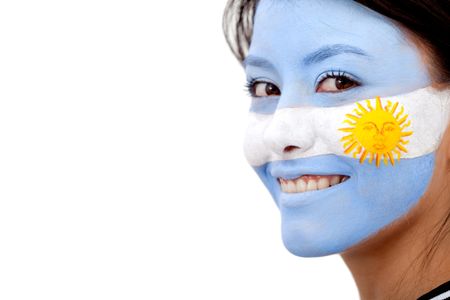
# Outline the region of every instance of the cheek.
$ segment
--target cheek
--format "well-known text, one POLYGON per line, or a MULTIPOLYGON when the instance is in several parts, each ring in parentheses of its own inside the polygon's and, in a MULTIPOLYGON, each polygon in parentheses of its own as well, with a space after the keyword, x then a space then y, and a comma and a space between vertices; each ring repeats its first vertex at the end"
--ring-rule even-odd
MULTIPOLYGON (((412 207, 417 204, 428 188, 433 172, 435 164, 435 153, 431 153, 420 157, 403 160, 394 167, 382 165, 379 169, 373 166, 363 165, 355 165, 356 175, 355 189, 351 196, 351 205, 345 213, 350 220, 358 220, 359 226, 355 227, 353 232, 349 231, 349 234, 354 234, 359 237, 355 242, 368 237, 389 224, 407 214, 412 207)), ((352 224, 348 224, 348 231, 352 224)))
POLYGON ((400 160, 402 161, 394 166, 381 166, 378 168, 370 167, 367 165, 354 165, 357 176, 357 196, 366 199, 366 203, 379 207, 379 209, 384 210, 384 214, 391 212, 391 208, 398 212, 402 212, 402 207, 408 207, 422 196, 425 191, 432 176, 434 168, 434 152, 426 155, 415 158, 400 160))
POLYGON ((247 128, 244 139, 244 143, 243 147, 245 156, 249 164, 254 167, 262 165, 270 161, 271 157, 270 152, 266 145, 264 141, 264 134, 268 125, 271 123, 272 115, 259 114, 255 113, 250 113, 247 128))

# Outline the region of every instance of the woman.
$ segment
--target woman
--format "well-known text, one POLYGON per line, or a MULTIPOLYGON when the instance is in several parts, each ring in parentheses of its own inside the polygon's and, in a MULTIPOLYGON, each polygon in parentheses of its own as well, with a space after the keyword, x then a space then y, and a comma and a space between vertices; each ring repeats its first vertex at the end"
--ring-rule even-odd
POLYGON ((250 121, 245 141, 246 157, 272 195, 281 213, 283 242, 288 250, 297 256, 310 257, 340 253, 353 275, 362 299, 430 299, 440 294, 444 300, 450 287, 450 193, 448 184, 450 180, 450 131, 448 127, 450 110, 449 1, 403 1, 398 4, 390 1, 310 0, 230 0, 224 14, 224 29, 230 47, 245 69, 248 89, 251 96, 250 121))

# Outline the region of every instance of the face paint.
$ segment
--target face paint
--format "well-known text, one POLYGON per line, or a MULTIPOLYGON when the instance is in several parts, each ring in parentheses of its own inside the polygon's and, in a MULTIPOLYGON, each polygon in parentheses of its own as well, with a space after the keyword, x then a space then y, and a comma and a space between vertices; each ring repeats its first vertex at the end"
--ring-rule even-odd
POLYGON ((365 158, 368 162, 371 154, 381 154, 380 159, 389 159, 388 153, 403 158, 413 158, 431 153, 437 149, 448 122, 449 108, 449 91, 437 91, 430 87, 397 96, 381 97, 380 102, 381 108, 377 108, 377 99, 368 99, 337 107, 306 107, 284 108, 279 109, 272 115, 250 112, 249 121, 244 147, 247 159, 252 166, 259 166, 271 161, 301 158, 327 154, 334 154, 345 157, 357 157, 353 153, 361 154, 366 151, 365 158), (298 145, 301 149, 285 152, 284 148, 290 145, 298 145))
POLYGON ((437 91, 429 87, 430 79, 416 47, 387 19, 352 1, 311 0, 283 1, 261 0, 257 9, 252 43, 245 64, 248 81, 270 82, 279 88, 281 95, 252 98, 250 119, 244 146, 246 156, 272 195, 281 212, 283 241, 291 252, 300 256, 320 256, 341 252, 367 238, 408 212, 424 193, 432 176, 434 165, 434 153, 448 124, 450 101, 448 91, 437 91), (317 85, 331 74, 344 74, 358 82, 356 87, 333 93, 318 92, 317 85), (323 189, 303 192, 315 188, 323 189))
POLYGON ((401 105, 400 112, 396 112, 399 102, 392 103, 389 99, 387 105, 383 105, 382 100, 378 96, 375 101, 375 109, 372 105, 371 101, 367 99, 367 107, 357 102, 357 108, 354 109, 355 114, 346 114, 347 119, 342 123, 346 123, 347 127, 341 128, 339 130, 349 134, 340 139, 344 144, 345 149, 344 153, 348 154, 352 152, 355 159, 360 154, 360 163, 364 162, 367 156, 369 156, 369 163, 375 160, 378 167, 382 158, 385 164, 390 161, 391 165, 395 165, 394 155, 396 154, 399 162, 402 152, 409 153, 404 145, 409 143, 406 137, 411 136, 414 132, 404 130, 412 125, 408 119, 408 115, 404 115, 404 107, 401 105))

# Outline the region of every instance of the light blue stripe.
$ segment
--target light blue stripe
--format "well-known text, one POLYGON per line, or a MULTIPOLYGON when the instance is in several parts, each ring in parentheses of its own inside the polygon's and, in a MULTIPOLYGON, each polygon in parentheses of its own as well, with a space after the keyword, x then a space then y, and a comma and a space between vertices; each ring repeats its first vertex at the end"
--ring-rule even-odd
POLYGON ((341 252, 360 242, 407 213, 418 201, 426 190, 433 172, 435 155, 431 154, 411 159, 403 159, 394 166, 382 164, 378 169, 374 164, 360 164, 358 159, 333 155, 324 155, 300 159, 271 162, 259 167, 254 168, 257 173, 270 192, 281 212, 283 241, 288 249, 293 253, 300 256, 321 256, 341 252), (351 177, 348 181, 334 187, 319 191, 291 194, 281 193, 276 177, 289 178, 295 178, 300 174, 320 174, 324 175, 335 174, 347 175, 351 177), (303 204, 291 205, 298 202, 303 204))
POLYGON ((276 84, 282 93, 270 106, 253 101, 251 111, 265 114, 274 113, 276 109, 291 107, 312 106, 326 107, 342 105, 378 96, 383 97, 404 94, 430 85, 431 81, 428 71, 423 62, 421 53, 396 26, 391 20, 353 1, 331 1, 319 0, 287 2, 283 1, 261 0, 258 5, 254 23, 254 29, 245 70, 248 78, 263 78, 276 84), (318 80, 323 74, 343 72, 351 78, 356 79, 361 86, 337 93, 317 93, 318 80))

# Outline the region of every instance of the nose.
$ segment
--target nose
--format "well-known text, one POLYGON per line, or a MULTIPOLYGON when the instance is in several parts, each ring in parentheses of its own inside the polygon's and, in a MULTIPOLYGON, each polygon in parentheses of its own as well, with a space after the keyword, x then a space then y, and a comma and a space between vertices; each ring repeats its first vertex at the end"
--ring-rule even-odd
POLYGON ((300 150, 301 148, 297 146, 293 145, 289 145, 285 147, 283 151, 285 153, 294 152, 292 151, 300 150))
POLYGON ((314 135, 310 115, 300 108, 285 108, 276 111, 273 116, 264 133, 264 144, 275 154, 281 158, 289 154, 301 153, 311 148, 314 142, 314 135))
POLYGON ((379 131, 378 131, 374 134, 373 138, 376 140, 383 140, 385 137, 383 132, 379 131))

